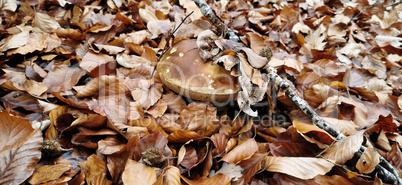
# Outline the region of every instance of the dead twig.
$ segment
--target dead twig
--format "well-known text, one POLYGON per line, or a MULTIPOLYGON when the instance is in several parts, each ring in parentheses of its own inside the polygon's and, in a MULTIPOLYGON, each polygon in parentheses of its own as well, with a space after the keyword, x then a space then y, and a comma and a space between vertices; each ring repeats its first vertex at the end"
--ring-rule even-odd
POLYGON ((378 0, 376 0, 376 2, 359 13, 351 18, 351 20, 345 25, 344 29, 346 29, 351 22, 353 22, 354 19, 358 17, 363 13, 368 10, 372 8, 377 4, 378 0))
MULTIPOLYGON (((160 57, 158 58, 160 59, 165 53, 169 48, 170 46, 169 47, 170 40, 173 40, 172 42, 173 44, 174 38, 175 38, 174 35, 184 22, 188 17, 194 13, 193 11, 191 12, 187 15, 184 18, 181 22, 177 27, 178 28, 174 28, 172 32, 169 36, 167 40, 166 44, 160 57)), ((156 67, 159 61, 160 60, 158 60, 151 74, 151 79, 153 79, 156 69, 156 67)))
POLYGON ((385 6, 386 8, 392 6, 402 3, 402 0, 401 0, 397 2, 395 2, 385 6))

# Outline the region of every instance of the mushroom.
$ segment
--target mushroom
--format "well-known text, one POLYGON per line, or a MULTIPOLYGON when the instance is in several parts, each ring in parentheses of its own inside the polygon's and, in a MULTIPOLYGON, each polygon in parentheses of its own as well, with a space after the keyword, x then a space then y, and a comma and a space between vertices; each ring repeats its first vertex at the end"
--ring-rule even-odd
POLYGON ((164 85, 175 92, 189 98, 196 100, 214 102, 223 102, 234 99, 240 87, 237 83, 237 79, 230 75, 230 71, 225 70, 225 68, 217 64, 214 64, 213 61, 206 61, 200 57, 198 48, 195 39, 182 41, 166 51, 166 52, 160 60, 157 66, 157 71, 164 85))

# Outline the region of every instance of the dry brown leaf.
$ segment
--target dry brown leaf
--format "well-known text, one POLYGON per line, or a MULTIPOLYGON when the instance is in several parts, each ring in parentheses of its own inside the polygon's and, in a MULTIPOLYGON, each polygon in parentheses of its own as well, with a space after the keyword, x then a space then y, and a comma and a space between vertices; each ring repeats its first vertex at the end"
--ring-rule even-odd
POLYGON ((229 136, 225 134, 221 133, 217 133, 213 135, 212 134, 211 139, 215 147, 214 152, 215 155, 215 151, 216 149, 216 154, 218 155, 224 152, 227 144, 229 140, 229 136))
POLYGON ((258 149, 258 145, 256 141, 252 138, 244 142, 239 145, 238 145, 222 158, 221 161, 224 161, 228 163, 237 163, 243 160, 245 160, 251 157, 258 149))
POLYGON ((0 8, 1 6, 0 10, 8 10, 12 12, 15 12, 17 8, 16 0, 2 0, 4 1, 0 1, 0 8))
POLYGON ((152 168, 136 161, 129 159, 128 159, 123 173, 122 176, 122 180, 124 184, 146 185, 154 184, 157 180, 155 169, 152 168))
POLYGON ((342 164, 349 160, 353 157, 355 152, 357 152, 360 148, 364 139, 363 135, 365 130, 361 130, 356 133, 355 134, 348 137, 337 142, 328 148, 323 156, 324 158, 333 162, 337 164, 342 164))
POLYGON ((85 175, 85 179, 87 184, 92 184, 93 179, 95 176, 100 174, 103 173, 106 168, 106 164, 104 161, 94 154, 92 154, 92 155, 88 157, 86 161, 83 161, 78 163, 81 168, 82 171, 85 175))
POLYGON ((356 165, 356 167, 359 171, 361 173, 368 174, 372 172, 380 161, 379 155, 378 154, 375 150, 375 149, 369 147, 369 148, 366 149, 358 161, 356 165))
POLYGON ((376 145, 374 146, 378 147, 378 148, 388 152, 392 149, 388 139, 386 135, 386 132, 383 130, 382 129, 377 139, 376 145))
POLYGON ((242 176, 239 180, 234 182, 234 184, 240 185, 241 184, 245 184, 249 183, 252 178, 258 173, 259 173, 263 165, 264 160, 267 155, 268 154, 256 153, 252 156, 252 157, 246 160, 241 161, 238 165, 238 167, 239 165, 242 169, 243 167, 242 176))
POLYGON ((283 23, 284 23, 284 27, 286 27, 289 32, 297 21, 297 14, 298 14, 293 8, 286 5, 285 5, 281 11, 280 14, 280 18, 283 23))
POLYGON ((118 63, 123 66, 127 68, 134 68, 143 65, 149 64, 152 63, 148 60, 142 57, 135 55, 131 55, 121 54, 123 55, 118 55, 116 58, 117 63, 118 63))
POLYGON ((228 163, 224 162, 221 168, 217 171, 216 172, 212 171, 209 176, 210 177, 216 176, 215 175, 220 173, 224 174, 233 179, 233 181, 237 181, 243 176, 242 172, 244 169, 240 166, 233 163, 228 163))
POLYGON ((41 108, 40 110, 37 100, 38 99, 35 99, 27 93, 23 91, 13 91, 5 95, 1 98, 0 99, 4 103, 4 107, 9 109, 13 109, 17 107, 20 107, 25 109, 28 110, 36 112, 41 112, 41 108))
POLYGON ((31 53, 35 51, 51 51, 57 47, 61 44, 61 39, 56 36, 55 34, 51 34, 43 33, 42 32, 38 33, 34 32, 34 33, 29 34, 29 38, 27 43, 25 45, 18 48, 7 53, 10 55, 15 54, 26 54, 31 53))
POLYGON ((146 127, 150 133, 153 133, 160 132, 166 137, 168 137, 168 134, 164 131, 162 127, 156 123, 155 119, 151 118, 145 118, 141 119, 131 120, 131 121, 127 123, 127 125, 134 126, 146 127))
POLYGON ((48 33, 56 29, 60 28, 60 24, 55 20, 53 18, 46 14, 40 13, 36 13, 33 22, 33 26, 36 27, 40 28, 43 31, 48 33))
POLYGON ((25 45, 27 42, 28 44, 29 36, 29 30, 24 30, 26 31, 23 31, 10 37, 2 47, 1 50, 4 51, 11 49, 18 48, 25 45))
POLYGON ((242 48, 242 50, 246 53, 248 61, 254 68, 261 68, 265 66, 268 62, 268 59, 264 57, 260 56, 251 49, 249 48, 242 48))
POLYGON ((167 109, 167 103, 161 99, 159 99, 158 102, 149 109, 145 111, 144 112, 150 115, 154 118, 157 118, 163 115, 167 109))
POLYGON ((181 130, 181 128, 180 124, 177 123, 178 118, 179 120, 180 115, 176 114, 166 113, 165 114, 156 120, 159 126, 161 126, 165 131, 170 133, 173 132, 178 131, 176 130, 181 130))
POLYGON ((319 175, 323 175, 330 171, 334 165, 334 164, 324 159, 319 158, 303 157, 275 157, 267 156, 266 161, 267 171, 274 172, 278 172, 293 176, 302 179, 311 179, 319 175))
POLYGON ((67 29, 61 28, 57 28, 57 29, 53 31, 56 33, 58 37, 69 38, 76 40, 81 40, 83 39, 85 35, 80 32, 79 30, 70 28, 65 28, 67 29))
POLYGON ((231 179, 231 178, 224 174, 220 173, 219 173, 214 176, 210 178, 206 177, 202 177, 194 180, 187 179, 186 177, 182 176, 183 181, 190 185, 209 185, 213 184, 226 185, 230 185, 231 179))
POLYGON ((168 107, 167 106, 167 111, 171 113, 178 113, 183 112, 181 111, 187 107, 186 103, 183 98, 172 91, 168 91, 167 93, 163 94, 161 99, 165 101, 166 102, 168 107))
POLYGON ((334 138, 333 137, 323 130, 314 125, 305 123, 295 120, 293 120, 293 124, 295 128, 296 128, 298 132, 303 133, 302 136, 310 142, 315 143, 320 147, 322 148, 323 146, 331 144, 334 140, 334 138), (309 133, 309 136, 306 135, 306 133, 309 133))
POLYGON ((104 54, 100 53, 96 54, 96 53, 89 51, 91 52, 87 52, 83 57, 81 62, 80 63, 80 67, 88 72, 91 72, 97 67, 107 63, 111 61, 114 61, 114 58, 111 56, 104 54))
MULTIPOLYGON (((132 43, 138 45, 145 41, 150 35, 150 33, 146 30, 139 30, 141 31, 136 31, 129 34, 128 35, 128 36, 125 40, 126 43, 132 43)), ((139 54, 138 52, 137 54, 139 54)))
POLYGON ((92 184, 95 185, 112 185, 112 181, 111 181, 107 179, 108 177, 107 173, 105 172, 101 173, 98 173, 100 174, 94 176, 92 180, 92 184))
POLYGON ((168 141, 165 135, 164 136, 162 132, 157 132, 148 135, 144 137, 138 142, 137 147, 134 153, 134 159, 141 161, 146 164, 151 165, 148 163, 156 163, 153 165, 157 166, 161 166, 164 162, 166 165, 170 162, 166 161, 166 163, 165 163, 165 159, 169 157, 172 157, 172 152, 168 146, 167 145, 168 141), (160 152, 156 152, 160 154, 157 155, 162 155, 160 161, 152 161, 143 153, 149 150, 151 148, 152 148, 160 152), (143 160, 148 159, 148 162, 143 160), (157 164, 160 163, 162 164, 157 164))
POLYGON ((71 167, 61 164, 57 164, 59 165, 47 165, 36 168, 34 173, 33 174, 30 178, 28 182, 32 184, 39 184, 48 182, 54 180, 59 179, 66 171, 71 169, 71 167))
POLYGON ((285 67, 285 70, 290 74, 299 74, 303 68, 303 64, 298 60, 295 59, 291 56, 282 56, 275 54, 271 59, 269 62, 269 65, 273 67, 285 67), (282 57, 283 58, 278 58, 278 57, 282 57))
POLYGON ((331 185, 353 185, 353 183, 349 181, 345 178, 339 175, 334 175, 330 176, 324 175, 319 175, 312 179, 312 184, 319 184, 323 185, 326 184, 331 183, 331 185))
MULTIPOLYGON (((143 88, 136 88, 130 92, 134 100, 140 103, 143 108, 146 109, 147 109, 153 105, 161 98, 163 91, 163 89, 162 84, 158 83, 154 83, 147 87, 143 88)), ((151 83, 150 81, 147 81, 148 84, 151 83)))
POLYGON ((146 23, 149 23, 147 22, 158 20, 158 19, 152 12, 147 9, 140 8, 138 12, 142 20, 146 23))
POLYGON ((356 43, 353 38, 354 37, 349 36, 349 40, 347 44, 347 45, 339 50, 339 53, 346 55, 349 58, 354 58, 359 56, 362 52, 366 51, 366 49, 362 43, 356 43))
POLYGON ((196 149, 194 147, 187 145, 186 144, 191 142, 192 141, 188 141, 188 142, 180 148, 178 155, 178 160, 177 162, 179 166, 180 172, 182 174, 188 171, 189 171, 197 165, 199 160, 200 160, 197 153, 196 149))
POLYGON ((122 52, 125 51, 125 48, 117 46, 110 45, 98 44, 94 44, 95 46, 99 48, 99 50, 105 50, 107 53, 112 54, 117 54, 122 52))
POLYGON ((198 139, 202 137, 201 135, 200 135, 196 132, 188 130, 176 130, 168 136, 168 138, 169 142, 178 143, 184 143, 192 139, 198 139))
POLYGON ((353 123, 355 122, 347 120, 342 120, 334 118, 327 117, 323 117, 323 119, 333 126, 333 127, 339 131, 343 134, 347 136, 355 134, 358 130, 358 126, 353 123))
POLYGON ((98 95, 98 92, 99 94, 101 88, 105 88, 105 87, 109 86, 109 84, 115 83, 117 80, 115 76, 103 75, 89 81, 86 85, 81 88, 76 88, 77 93, 75 96, 78 98, 89 97, 98 95))
POLYGON ((34 172, 36 164, 41 159, 41 151, 43 139, 40 130, 34 130, 29 121, 17 117, 11 116, 5 110, 0 113, 1 120, 0 125, 1 134, 0 132, 0 158, 3 160, 0 160, 0 184, 21 184, 34 172))
POLYGON ((164 168, 162 173, 154 184, 155 185, 181 185, 181 176, 180 171, 177 167, 173 166, 169 166, 165 168, 164 168))
POLYGON ((51 70, 43 81, 42 83, 46 86, 48 87, 48 93, 58 92, 62 92, 71 90, 74 85, 78 82, 81 77, 85 75, 85 71, 79 68, 73 68, 66 65, 61 65, 55 67, 51 70))
POLYGON ((104 139, 100 140, 98 143, 98 151, 103 154, 106 155, 110 155, 116 153, 120 153, 124 148, 126 146, 125 141, 124 141, 120 138, 116 136, 109 136, 104 139))
POLYGON ((190 104, 189 103, 188 107, 181 112, 180 117, 178 123, 181 124, 181 125, 184 130, 188 130, 197 131, 195 132, 203 131, 210 125, 216 124, 214 122, 218 121, 216 114, 217 113, 217 109, 211 105, 207 103, 194 102, 190 104))
POLYGON ((250 47, 255 53, 259 54, 261 51, 262 50, 267 48, 267 47, 262 36, 260 34, 253 32, 248 32, 245 34, 250 43, 250 47))

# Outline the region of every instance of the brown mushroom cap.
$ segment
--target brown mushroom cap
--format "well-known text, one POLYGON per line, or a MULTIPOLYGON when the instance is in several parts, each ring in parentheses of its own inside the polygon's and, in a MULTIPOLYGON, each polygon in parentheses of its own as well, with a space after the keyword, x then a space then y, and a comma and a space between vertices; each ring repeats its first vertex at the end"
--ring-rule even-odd
POLYGON ((206 101, 212 101, 223 102, 234 98, 239 89, 236 78, 230 75, 230 71, 225 70, 222 66, 215 64, 210 61, 206 62, 200 57, 195 38, 191 40, 186 40, 182 41, 167 51, 160 60, 157 67, 157 70, 161 80, 167 87, 177 93, 195 100, 206 101))

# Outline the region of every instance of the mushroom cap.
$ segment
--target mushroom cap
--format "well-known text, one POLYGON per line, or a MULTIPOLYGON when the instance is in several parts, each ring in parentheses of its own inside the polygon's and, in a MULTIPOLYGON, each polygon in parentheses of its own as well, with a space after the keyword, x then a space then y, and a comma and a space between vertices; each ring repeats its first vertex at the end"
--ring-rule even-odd
POLYGON ((223 67, 210 61, 205 62, 205 60, 200 57, 198 48, 195 39, 181 41, 167 51, 160 60, 157 66, 157 70, 161 80, 167 87, 177 93, 195 100, 215 102, 222 102, 230 100, 234 98, 239 90, 239 86, 236 78, 230 75, 230 71, 228 71, 223 67))

